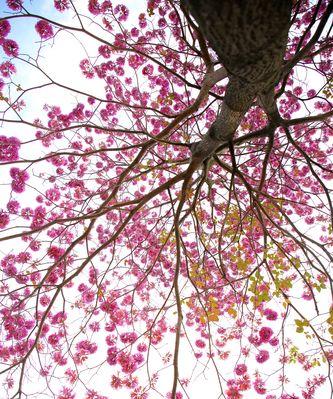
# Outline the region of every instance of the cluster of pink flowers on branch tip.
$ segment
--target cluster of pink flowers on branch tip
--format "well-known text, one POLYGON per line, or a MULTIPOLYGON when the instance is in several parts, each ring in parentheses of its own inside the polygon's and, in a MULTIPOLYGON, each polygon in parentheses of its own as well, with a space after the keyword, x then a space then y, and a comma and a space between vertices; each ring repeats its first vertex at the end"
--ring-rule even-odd
POLYGON ((54 0, 54 6, 58 11, 62 12, 66 10, 70 7, 70 0, 54 0))
POLYGON ((44 20, 40 20, 36 23, 35 28, 35 29, 39 35, 42 40, 46 40, 52 37, 54 34, 52 26, 50 23, 44 20))
POLYGON ((14 11, 21 11, 23 4, 23 0, 6 0, 6 2, 9 8, 14 11))
POLYGON ((10 169, 10 175, 12 179, 11 185, 12 189, 15 193, 23 193, 25 189, 26 182, 29 178, 29 174, 26 170, 22 170, 16 167, 14 167, 10 169))
POLYGON ((19 53, 19 47, 17 43, 13 40, 9 39, 6 39, 2 41, 2 45, 4 53, 8 56, 13 57, 17 57, 19 53))
POLYGON ((266 362, 269 358, 269 352, 266 350, 260 350, 255 357, 257 362, 260 363, 262 363, 266 362))
POLYGON ((8 162, 17 160, 19 157, 20 142, 16 137, 12 137, 0 136, 0 162, 8 162))
POLYGON ((2 19, 4 20, 0 20, 0 38, 4 38, 5 37, 9 34, 11 30, 11 26, 8 20, 2 19))
POLYGON ((4 210, 0 209, 0 229, 4 229, 9 223, 10 219, 9 215, 4 210))

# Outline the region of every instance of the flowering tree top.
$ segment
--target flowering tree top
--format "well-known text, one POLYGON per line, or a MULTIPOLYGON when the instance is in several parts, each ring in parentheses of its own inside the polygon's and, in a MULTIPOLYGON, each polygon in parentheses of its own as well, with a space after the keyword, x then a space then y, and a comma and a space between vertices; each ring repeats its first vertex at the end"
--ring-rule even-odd
POLYGON ((0 219, 0 358, 1 398, 111 399, 200 398, 204 395, 215 398, 313 399, 333 394, 331 375, 333 330, 332 234, 333 218, 332 40, 331 29, 333 1, 283 0, 141 0, 137 2, 60 0, 31 1, 7 0, 0 18, 0 43, 3 59, 0 64, 0 173, 1 188, 0 219))

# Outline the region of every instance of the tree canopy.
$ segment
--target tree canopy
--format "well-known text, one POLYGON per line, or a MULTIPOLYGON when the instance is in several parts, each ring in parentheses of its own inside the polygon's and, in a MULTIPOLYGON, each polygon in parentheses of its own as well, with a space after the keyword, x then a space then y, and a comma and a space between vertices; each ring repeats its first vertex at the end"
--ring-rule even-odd
POLYGON ((110 399, 115 398, 148 399, 214 398, 235 399, 299 399, 332 398, 333 326, 333 235, 332 22, 333 0, 140 0, 135 2, 99 0, 1 0, 0 43, 3 58, 0 62, 0 252, 0 398, 110 399))

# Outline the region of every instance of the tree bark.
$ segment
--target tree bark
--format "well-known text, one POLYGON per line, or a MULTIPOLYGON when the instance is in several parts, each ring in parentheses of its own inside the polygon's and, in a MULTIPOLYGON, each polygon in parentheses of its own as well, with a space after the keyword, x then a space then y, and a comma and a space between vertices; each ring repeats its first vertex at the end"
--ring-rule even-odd
POLYGON ((292 0, 182 0, 182 4, 189 12, 197 23, 200 30, 228 72, 229 80, 221 110, 216 120, 201 141, 193 144, 191 148, 193 157, 203 160, 212 155, 221 144, 231 140, 243 117, 253 103, 254 99, 258 97, 267 114, 272 117, 277 111, 274 99, 274 87, 280 80, 290 24, 292 4, 292 0))

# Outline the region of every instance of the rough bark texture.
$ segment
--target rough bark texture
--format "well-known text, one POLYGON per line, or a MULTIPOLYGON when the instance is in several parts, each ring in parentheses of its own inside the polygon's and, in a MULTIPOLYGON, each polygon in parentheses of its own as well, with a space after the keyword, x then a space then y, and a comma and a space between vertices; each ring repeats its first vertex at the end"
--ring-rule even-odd
POLYGON ((193 157, 206 158, 214 153, 221 143, 230 140, 240 123, 242 118, 252 104, 255 98, 260 96, 261 101, 266 103, 268 113, 274 113, 273 88, 278 82, 281 74, 290 23, 292 0, 183 0, 182 3, 188 10, 197 23, 204 36, 218 56, 219 60, 227 70, 229 75, 229 82, 226 89, 225 99, 221 107, 221 111, 213 125, 201 142, 192 146, 193 157))

